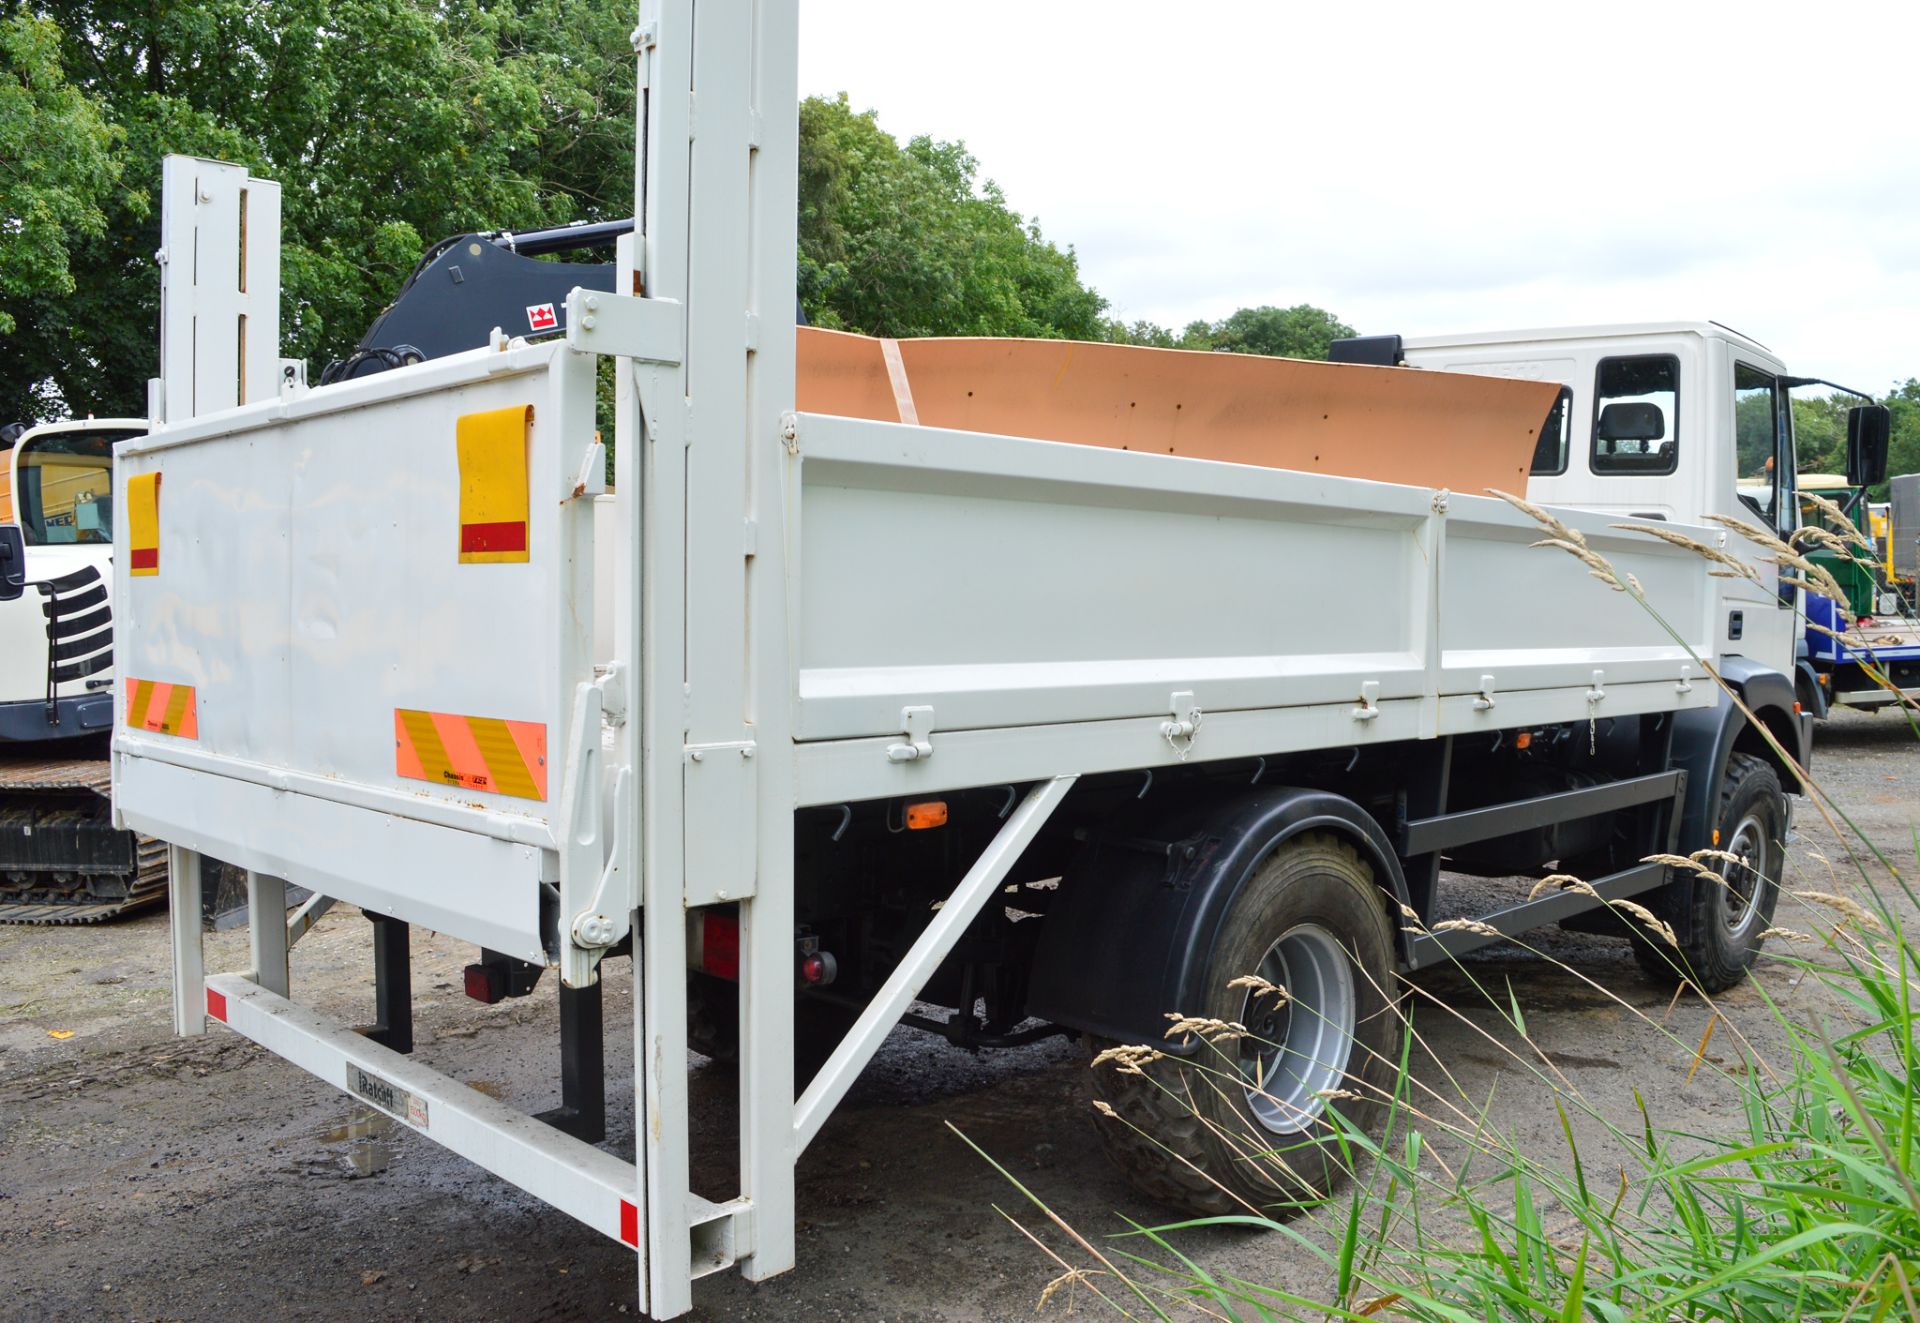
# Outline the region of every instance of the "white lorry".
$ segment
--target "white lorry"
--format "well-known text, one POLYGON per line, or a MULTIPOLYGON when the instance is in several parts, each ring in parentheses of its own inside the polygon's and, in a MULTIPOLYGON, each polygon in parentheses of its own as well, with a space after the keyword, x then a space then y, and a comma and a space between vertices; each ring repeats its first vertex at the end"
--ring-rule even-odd
MULTIPOLYGON (((1210 1121, 1285 1151, 1289 1165, 1264 1176, 1124 1078, 1097 1073, 1115 1109, 1167 1146, 1109 1137, 1141 1187, 1188 1207, 1296 1204, 1328 1187, 1329 1092, 1363 1125, 1394 1080, 1394 978, 1538 923, 1625 923, 1604 901, 1636 894, 1672 924, 1679 949, 1639 943, 1651 971, 1723 988, 1749 967, 1772 908, 1806 726, 1794 709, 1790 652, 1733 654, 1721 628, 1742 590, 1678 547, 1609 529, 1605 514, 1562 516, 1658 606, 1665 624, 1538 539, 1534 520, 1480 488, 1522 483, 1553 388, 1448 374, 1052 342, 874 340, 795 329, 796 35, 792 7, 735 0, 647 0, 634 35, 641 98, 637 215, 612 291, 574 290, 564 311, 538 304, 484 347, 308 390, 277 358, 273 186, 234 167, 171 158, 164 191, 163 350, 151 435, 120 448, 120 501, 153 505, 152 572, 117 579, 115 806, 127 824, 171 842, 177 1029, 240 1032, 636 1251, 642 1307, 659 1318, 688 1311, 695 1277, 733 1265, 758 1280, 795 1262, 795 1161, 915 997, 953 1008, 946 1035, 985 1047, 1058 1026, 1104 1041, 1163 1043, 1148 1071, 1178 1077, 1203 1046, 1166 1038, 1168 1011, 1243 1021, 1256 1035, 1228 1049, 1244 1087, 1201 1094, 1210 1121), (465 1086, 410 1052, 408 925, 474 942, 471 995, 525 995, 548 968, 560 981, 560 1109, 543 1120, 465 1086), (357 1033, 293 998, 279 895, 293 881, 374 920, 376 1029, 357 1033), (740 1173, 725 1198, 692 1193, 686 1060, 689 1046, 738 1061, 740 1173), (633 1152, 605 1146, 600 964, 634 961, 633 1152), (251 968, 208 974, 193 915, 203 852, 250 869, 251 968), (1580 872, 1597 894, 1551 886, 1467 927, 1449 926, 1441 867, 1496 876, 1580 872), (614 360, 618 494, 602 498, 595 364, 614 360), (1737 857, 1722 888, 1644 858, 1716 845, 1737 857), (1730 702, 1703 665, 1717 665, 1788 758, 1730 702), (1286 1003, 1234 981, 1247 974, 1288 988, 1286 1003)), ((1691 449, 1700 484, 1734 479, 1691 449)))

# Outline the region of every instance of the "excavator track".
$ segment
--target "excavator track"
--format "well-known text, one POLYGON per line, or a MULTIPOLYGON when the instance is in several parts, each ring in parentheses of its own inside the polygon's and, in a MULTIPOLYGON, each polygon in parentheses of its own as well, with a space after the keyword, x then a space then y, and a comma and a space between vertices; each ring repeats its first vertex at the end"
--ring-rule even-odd
POLYGON ((167 894, 167 855, 165 843, 111 827, 110 764, 106 759, 55 759, 14 756, 0 759, 0 923, 83 925, 115 918, 164 901, 167 894))

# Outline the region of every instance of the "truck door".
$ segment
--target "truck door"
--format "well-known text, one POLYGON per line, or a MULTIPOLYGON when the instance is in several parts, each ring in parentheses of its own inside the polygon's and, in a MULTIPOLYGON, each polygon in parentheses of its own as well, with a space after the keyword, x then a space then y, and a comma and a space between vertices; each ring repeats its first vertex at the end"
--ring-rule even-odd
MULTIPOLYGON (((1797 504, 1789 400, 1786 388, 1774 373, 1738 359, 1733 363, 1732 390, 1734 503, 1725 511, 1785 540, 1797 524, 1797 504)), ((1793 669, 1796 642, 1802 627, 1802 606, 1797 588, 1780 582, 1780 567, 1757 560, 1766 552, 1743 541, 1727 549, 1755 564, 1762 581, 1732 580, 1727 594, 1728 618, 1723 622, 1725 650, 1752 658, 1788 674, 1793 669)))

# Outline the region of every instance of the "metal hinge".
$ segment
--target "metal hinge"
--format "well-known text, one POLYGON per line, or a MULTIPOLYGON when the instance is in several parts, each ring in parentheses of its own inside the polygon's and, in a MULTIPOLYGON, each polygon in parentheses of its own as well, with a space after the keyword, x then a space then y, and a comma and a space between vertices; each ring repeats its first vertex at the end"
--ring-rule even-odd
POLYGON ((1482 712, 1491 710, 1497 705, 1494 697, 1495 687, 1495 676, 1483 674, 1480 678, 1478 695, 1472 703, 1473 710, 1482 712))
POLYGON ((1363 722, 1374 721, 1380 714, 1377 699, 1380 686, 1379 682, 1370 680, 1363 683, 1361 692, 1360 705, 1350 710, 1353 720, 1363 722))
POLYGON ((1680 675, 1675 687, 1677 694, 1683 695, 1690 694, 1693 688, 1691 681, 1691 667, 1684 664, 1680 668, 1680 675))
MULTIPOLYGON (((559 954, 561 979, 566 987, 579 988, 594 984, 600 958, 627 933, 630 925, 625 896, 628 840, 618 829, 618 814, 608 823, 603 812, 605 750, 600 739, 603 720, 620 721, 626 713, 625 670, 618 662, 593 682, 578 684, 569 730, 569 751, 559 804, 560 848, 560 903, 565 933, 559 954)), ((614 769, 613 804, 625 803, 631 782, 631 769, 622 765, 614 769)))
POLYGON ((1448 489, 1443 488, 1436 491, 1430 502, 1434 513, 1445 516, 1449 511, 1450 493, 1448 489))
POLYGON ((889 761, 897 763, 923 760, 931 757, 933 750, 930 738, 933 724, 934 710, 930 705, 905 706, 901 710, 901 724, 906 741, 888 745, 886 754, 889 761))
POLYGON ((798 437, 798 416, 792 412, 783 412, 780 422, 780 434, 784 447, 790 455, 797 456, 800 452, 798 437))

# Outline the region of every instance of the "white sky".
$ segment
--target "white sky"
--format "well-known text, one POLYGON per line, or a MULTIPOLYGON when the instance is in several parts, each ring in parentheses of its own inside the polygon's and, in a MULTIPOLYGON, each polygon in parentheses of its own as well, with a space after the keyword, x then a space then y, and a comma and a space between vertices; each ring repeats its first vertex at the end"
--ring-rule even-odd
POLYGON ((804 0, 800 73, 802 94, 845 92, 893 135, 962 139, 1015 207, 1079 254, 1084 278, 1111 301, 1114 315, 1178 326, 1245 305, 1315 303, 1365 332, 1422 333, 1672 318, 1721 320, 1769 344, 1795 370, 1877 392, 1920 371, 1920 4, 1592 4, 1196 3, 804 0))

